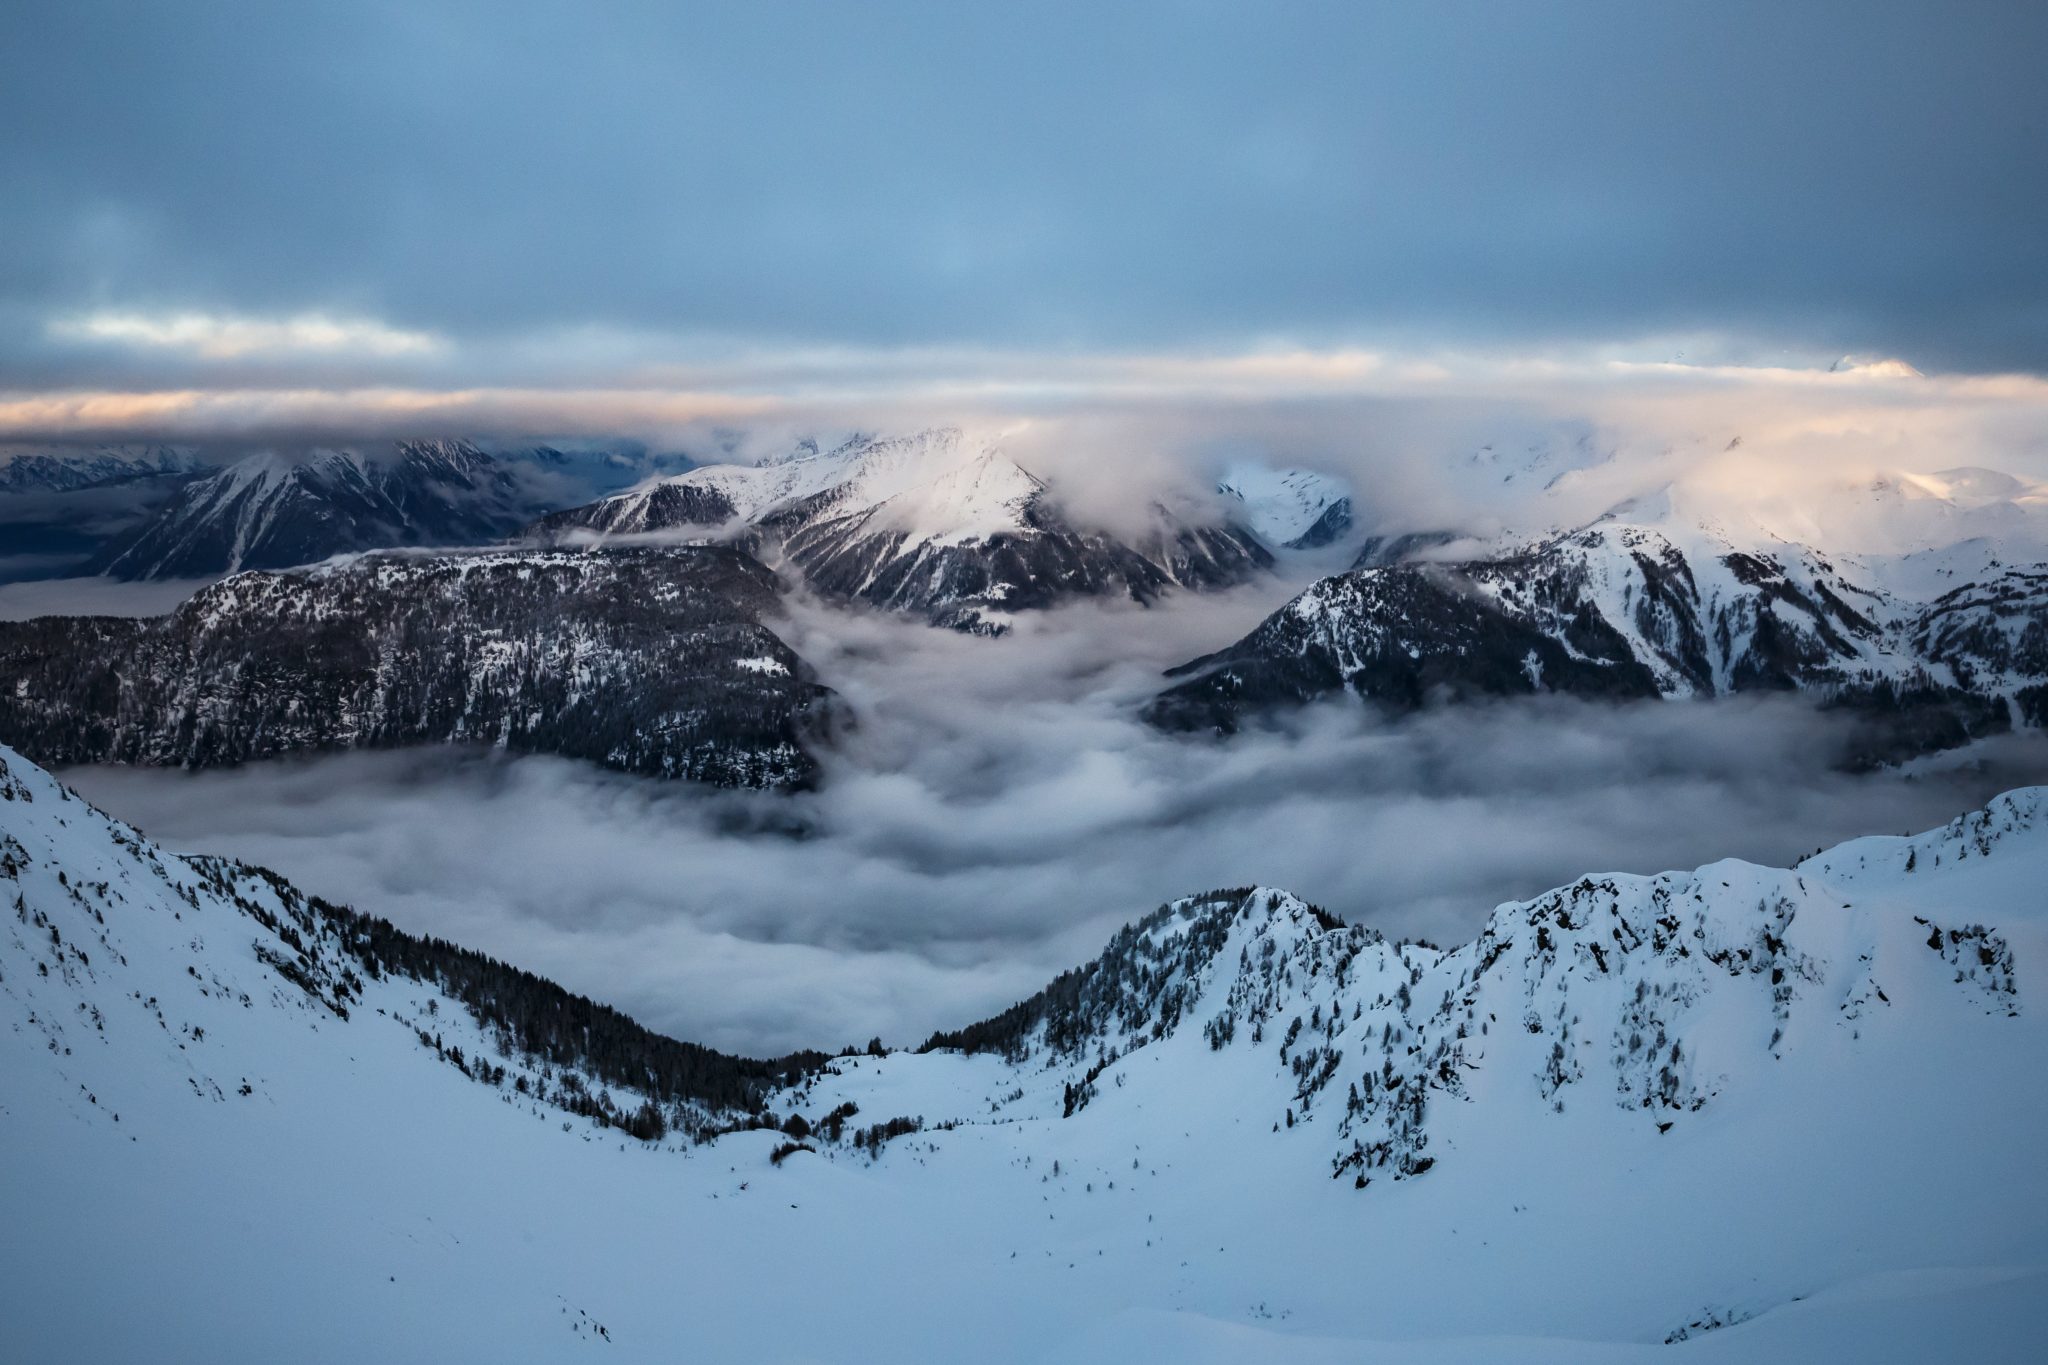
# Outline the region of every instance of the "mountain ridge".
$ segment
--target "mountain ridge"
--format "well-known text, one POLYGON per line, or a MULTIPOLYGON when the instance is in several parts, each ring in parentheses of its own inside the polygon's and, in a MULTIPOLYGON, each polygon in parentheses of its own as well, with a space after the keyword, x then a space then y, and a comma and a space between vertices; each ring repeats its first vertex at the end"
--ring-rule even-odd
MULTIPOLYGON (((1336 1340, 1459 1329, 1516 1338, 1479 1359, 1527 1359, 1533 1333, 1561 1359, 1704 1334, 1746 1359, 1802 1359, 1769 1325, 1798 1300, 1878 1274, 1952 1265, 1955 1285, 2037 1284, 2048 1237, 2023 1218, 1991 1249, 1981 1229, 2043 1188, 2029 1139, 2041 1103, 2019 1078, 2048 1053, 2029 992, 2048 945, 2037 889, 2048 864, 2048 788, 2020 789, 1920 836, 1855 839, 1784 870, 1731 861, 1653 877, 1595 874, 1494 910, 1478 936, 1451 950, 1390 941, 1275 889, 1241 888, 1173 901, 1118 933, 1103 953, 1020 1006, 910 1052, 730 1063, 627 1031, 603 1053, 562 1052, 522 998, 568 998, 303 896, 280 879, 223 859, 169 855, 3 750, 0 757, 0 1033, 11 1093, 0 1098, 0 1159, 36 1173, 1 1261, 15 1345, 108 1355, 124 1315, 85 1311, 162 1283, 177 1293, 151 1326, 161 1344, 219 1342, 215 1293, 266 1263, 263 1299, 240 1308, 232 1346, 265 1352, 338 1282, 362 1282, 344 1317, 312 1316, 343 1353, 479 1339, 526 1357, 589 1335, 637 1358, 751 1342, 766 1354, 948 1355, 985 1338, 988 1312, 1020 1314, 996 1359, 1058 1358, 1137 1302, 1192 1330, 1191 1304, 1251 1332, 1268 1359, 1305 1331, 1336 1340), (799 1279, 835 1266, 859 1291, 767 1316, 769 1266, 799 1279), (636 1086, 634 1051, 696 1059, 702 1078, 636 1086), (477 1319, 412 1310, 451 1297, 494 1307, 477 1319), (106 1192, 89 1231, 72 1217, 80 1188, 106 1192), (228 1176, 260 1202, 227 1211, 213 1193, 228 1176), (181 1257, 151 1255, 160 1226, 178 1228, 181 1257), (1887 1191, 1856 1202, 1845 1170, 1887 1191), (157 1200, 113 1197, 153 1179, 157 1200), (246 1207, 304 1212, 251 1223, 246 1207), (1573 1258, 1530 1257, 1562 1237, 1573 1258), (1761 1168, 1754 1143, 1781 1137, 1761 1168)), ((1927 1301, 1949 1345, 1999 1340, 1965 1297, 1927 1301)))
POLYGON ((130 480, 199 474, 204 468, 191 446, 155 443, 133 443, 44 449, 30 446, 0 453, 0 493, 71 492, 130 480))
POLYGON ((259 452, 217 467, 187 484, 148 520, 99 550, 87 571, 127 579, 193 578, 234 572, 247 568, 283 568, 320 561, 338 553, 414 545, 485 544, 506 535, 532 514, 523 490, 510 471, 468 441, 407 439, 382 452, 323 447, 299 459, 275 452, 259 452))
POLYGON ((710 546, 630 549, 603 556, 541 550, 435 554, 379 553, 290 571, 242 573, 204 589, 162 618, 44 617, 0 624, 0 736, 49 763, 124 762, 202 768, 289 754, 429 743, 464 743, 582 758, 625 771, 735 786, 802 787, 816 776, 812 745, 831 730, 834 695, 763 621, 780 612, 781 584, 768 569, 734 548, 710 546))
POLYGON ((1561 692, 1628 698, 1710 697, 1748 691, 1806 691, 1867 718, 1853 764, 1887 762, 2048 720, 2048 570, 2005 566, 1916 598, 1867 559, 1831 556, 1760 527, 1747 528, 1660 498, 1636 501, 1576 530, 1530 539, 1465 542, 1449 531, 1370 537, 1350 570, 1316 582, 1239 641, 1168 671, 1173 682, 1146 708, 1147 719, 1167 729, 1230 732, 1259 712, 1344 693, 1402 710, 1431 699, 1561 692))
POLYGON ((807 442, 788 455, 750 465, 709 465, 539 520, 524 535, 542 543, 599 547, 622 536, 770 537, 811 585, 830 596, 925 616, 934 623, 974 633, 1001 633, 1013 611, 1039 609, 1076 596, 1123 595, 1144 603, 1169 590, 1233 586, 1271 567, 1271 555, 1253 534, 1228 522, 1213 527, 1152 504, 1149 530, 1120 537, 1071 523, 1046 482, 1005 456, 995 442, 950 427, 894 437, 857 436, 828 450, 807 442))

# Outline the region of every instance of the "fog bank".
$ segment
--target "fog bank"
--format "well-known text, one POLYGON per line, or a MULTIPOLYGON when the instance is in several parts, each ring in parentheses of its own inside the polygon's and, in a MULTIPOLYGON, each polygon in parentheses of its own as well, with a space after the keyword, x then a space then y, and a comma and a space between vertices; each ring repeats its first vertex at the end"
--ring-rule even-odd
POLYGON ((1825 770, 1835 723, 1796 700, 1774 698, 1606 707, 1554 699, 1435 712, 1392 723, 1346 703, 1317 707, 1229 743, 1154 734, 1131 717, 1163 668, 1250 626, 1287 588, 1265 587, 1151 609, 1090 604, 1029 618, 1011 638, 973 640, 890 618, 800 605, 785 631, 859 716, 816 792, 792 797, 706 791, 614 774, 563 760, 438 751, 351 755, 200 774, 93 768, 64 774, 88 797, 176 848, 230 853, 280 870, 311 891, 502 957, 620 1006, 660 1030, 747 1052, 885 1039, 902 1045, 1001 1008, 1094 954, 1115 927, 1171 897, 1222 885, 1278 884, 1386 932, 1452 943, 1472 935, 1492 907, 1591 871, 1653 871, 1732 856, 1779 863, 1846 836, 1932 826, 2009 786, 2048 779, 2048 744, 2022 736, 1902 774, 1853 777, 1825 770))

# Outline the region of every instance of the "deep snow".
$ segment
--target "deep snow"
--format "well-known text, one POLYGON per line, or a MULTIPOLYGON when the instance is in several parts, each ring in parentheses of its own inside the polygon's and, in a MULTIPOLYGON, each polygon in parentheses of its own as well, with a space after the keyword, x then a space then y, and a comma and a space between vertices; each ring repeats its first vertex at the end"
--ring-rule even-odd
POLYGON ((489 1053, 459 1009, 415 982, 370 981, 344 1021, 261 960, 279 941, 228 894, 277 909, 281 893, 227 865, 166 855, 0 750, 0 905, 0 1168, 8 1171, 0 1292, 7 1355, 24 1360, 557 1359, 585 1349, 622 1359, 1233 1360, 2032 1359, 2048 1322, 2048 1175, 2036 1158, 2048 1047, 2029 987, 2048 962, 2048 789, 2025 789, 1927 836, 1857 840, 1787 870, 1727 862, 1664 877, 1592 877, 1495 911, 1479 940, 1447 953, 1328 925, 1286 893, 1258 891, 1167 908, 1117 944, 1096 971, 1110 1007, 1071 1055, 1034 1031, 1020 1060, 952 1053, 848 1059, 778 1106, 814 1116, 850 1097, 865 1123, 918 1114, 927 1128, 868 1155, 843 1144, 769 1164, 773 1133, 736 1133, 704 1148, 650 1147, 465 1077, 417 1040, 415 1021, 489 1053), (1426 1169, 1331 1167, 1385 1119, 1348 1116, 1342 1088, 1367 1069, 1416 1077, 1448 1056, 1450 1084, 1426 1084, 1426 1169), (1624 1040, 1631 1028, 1684 1044, 1673 1103, 1624 1040), (1063 1100, 1111 1046, 1121 1052, 1071 1118, 1063 1100), (1342 1052, 1328 1084, 1308 1092, 1306 1072, 1342 1052), (1236 1035, 1214 1048, 1204 1027, 1228 1012, 1236 1035), (1314 1016, 1281 1060, 1287 1019, 1314 1016))

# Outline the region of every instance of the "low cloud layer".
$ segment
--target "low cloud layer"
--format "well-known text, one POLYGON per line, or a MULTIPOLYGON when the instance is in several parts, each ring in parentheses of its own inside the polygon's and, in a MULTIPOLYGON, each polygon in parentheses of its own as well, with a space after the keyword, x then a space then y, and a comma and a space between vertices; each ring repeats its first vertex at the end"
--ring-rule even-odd
POLYGON ((66 774, 86 795, 176 847, 230 852, 280 869, 313 891, 501 956, 619 1005, 670 1033, 752 1052, 885 1038, 902 1044, 999 1009, 1094 953, 1117 926, 1176 894, 1254 882, 1285 886, 1388 933, 1462 941, 1500 900, 1530 895, 1589 870, 1655 871, 1733 855, 1780 862, 1842 837, 1931 826, 2005 787, 2048 778, 2040 740, 2014 739, 1908 776, 1850 777, 1825 771, 1833 726, 1799 702, 1775 699, 1598 707, 1562 702, 1488 706, 1386 722, 1346 705, 1319 707, 1229 743, 1157 736, 1130 718, 1163 667, 1235 636, 1285 594, 1273 586, 1152 609, 1087 605, 1028 620, 1013 638, 974 641, 892 619, 800 606, 786 633, 854 706, 860 718, 816 793, 790 798, 711 792, 623 777, 565 761, 422 752, 358 755, 200 775, 105 769, 66 774))
MULTIPOLYGON (((103 577, 69 577, 0 582, 0 620, 22 620, 42 616, 90 615, 128 617, 156 616, 169 612, 211 580, 171 580, 131 583, 103 577)), ((5 573, 5 559, 0 557, 0 573, 5 573)))
POLYGON ((2048 479, 2048 381, 2028 376, 1922 375, 1892 361, 1766 366, 1618 358, 1595 349, 1555 355, 1445 354, 1422 360, 1351 351, 1071 356, 970 352, 835 352, 676 375, 676 388, 282 391, 248 389, 0 395, 0 436, 24 449, 112 439, 193 441, 208 460, 227 460, 254 449, 389 442, 393 437, 456 433, 494 443, 643 444, 717 462, 787 452, 798 439, 956 424, 988 437, 1051 485, 1080 522, 1129 530, 1160 497, 1200 508, 1222 470, 1245 461, 1326 471, 1353 488, 1360 524, 1374 530, 1527 528, 1580 524, 1624 500, 1678 481, 1720 506, 1815 505, 1890 471, 1986 466, 2036 480, 2048 479))

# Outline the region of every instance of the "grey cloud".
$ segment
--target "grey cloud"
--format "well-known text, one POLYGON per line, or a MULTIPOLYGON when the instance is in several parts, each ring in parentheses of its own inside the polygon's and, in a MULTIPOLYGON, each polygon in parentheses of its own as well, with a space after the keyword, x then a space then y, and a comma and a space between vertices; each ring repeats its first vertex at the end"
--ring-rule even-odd
POLYGON ((1501 344, 1688 333, 1733 335, 1758 356, 1785 345, 1905 354, 1924 368, 2035 368, 2048 364, 2048 281, 2034 237, 2048 200, 2042 165, 2048 13, 2031 5, 1813 4, 1488 6, 950 5, 504 7, 488 4, 11 5, 0 22, 1 317, 9 385, 233 383, 507 382, 635 364, 635 350, 571 341, 644 330, 698 356, 748 344, 1019 344, 1044 349, 1238 343, 1265 336, 1501 344), (50 336, 48 320, 97 309, 359 317, 452 340, 440 355, 201 361, 50 336))
POLYGON ((102 577, 82 578, 71 577, 0 582, 0 620, 20 620, 46 615, 152 616, 166 613, 203 585, 203 580, 169 580, 151 583, 127 583, 102 577))

